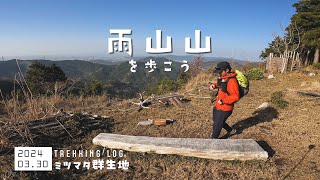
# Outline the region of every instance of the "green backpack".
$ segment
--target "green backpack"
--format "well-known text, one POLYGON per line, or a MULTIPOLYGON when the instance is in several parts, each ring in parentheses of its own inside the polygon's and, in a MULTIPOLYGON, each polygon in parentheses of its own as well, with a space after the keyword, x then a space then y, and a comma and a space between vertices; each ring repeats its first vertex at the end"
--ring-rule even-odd
POLYGON ((218 86, 219 90, 221 87, 221 90, 229 95, 229 92, 227 90, 227 85, 230 78, 236 78, 237 80, 238 85, 239 89, 240 98, 241 98, 246 95, 249 91, 249 82, 247 78, 241 71, 237 70, 235 70, 235 72, 237 75, 233 77, 229 77, 225 82, 221 82, 221 78, 218 78, 218 86))
POLYGON ((249 91, 249 81, 245 75, 240 71, 239 70, 235 70, 236 74, 237 74, 236 77, 239 87, 240 98, 241 98, 246 95, 247 95, 247 94, 249 91))

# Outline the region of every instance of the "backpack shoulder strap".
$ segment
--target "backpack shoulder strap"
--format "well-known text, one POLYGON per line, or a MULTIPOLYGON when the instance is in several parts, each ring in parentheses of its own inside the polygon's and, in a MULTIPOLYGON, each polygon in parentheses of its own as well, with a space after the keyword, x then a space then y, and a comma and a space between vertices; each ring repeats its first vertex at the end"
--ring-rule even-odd
POLYGON ((230 78, 229 76, 225 82, 226 82, 226 92, 230 97, 230 94, 227 90, 228 83, 231 78, 235 78, 238 85, 239 85, 238 80, 237 82, 236 76, 231 76, 230 78))
POLYGON ((227 90, 228 83, 231 78, 236 78, 236 76, 231 76, 229 77, 224 81, 225 85, 225 91, 223 91, 223 89, 221 87, 221 83, 222 79, 220 78, 219 77, 217 83, 218 81, 218 90, 216 95, 217 95, 219 90, 222 89, 222 91, 228 94, 229 97, 230 95, 230 94, 227 90))

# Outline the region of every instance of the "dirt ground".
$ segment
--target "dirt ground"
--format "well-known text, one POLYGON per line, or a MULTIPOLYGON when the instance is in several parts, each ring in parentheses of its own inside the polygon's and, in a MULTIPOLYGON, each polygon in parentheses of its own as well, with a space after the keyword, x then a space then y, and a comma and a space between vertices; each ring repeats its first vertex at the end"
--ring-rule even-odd
MULTIPOLYGON (((260 161, 249 161, 245 162, 235 161, 218 161, 172 155, 165 155, 125 152, 125 157, 130 163, 130 171, 112 170, 100 170, 78 171, 56 170, 51 173, 23 173, 11 172, 13 165, 8 154, 0 156, 0 161, 2 177, 13 177, 30 178, 35 177, 42 178, 99 179, 285 179, 320 179, 320 99, 315 97, 284 93, 284 100, 288 102, 288 108, 281 109, 274 106, 261 110, 255 110, 259 105, 270 100, 273 92, 282 91, 288 88, 298 90, 315 91, 320 92, 320 76, 310 77, 301 73, 291 73, 284 75, 275 75, 275 79, 267 79, 251 81, 249 94, 239 101, 235 106, 234 112, 227 122, 238 130, 238 134, 229 138, 236 139, 254 139, 268 152, 270 157, 266 162, 260 161)), ((89 112, 95 114, 111 116, 113 120, 112 127, 108 132, 129 135, 139 135, 159 137, 192 138, 209 138, 211 133, 213 124, 212 117, 212 106, 209 99, 192 98, 185 96, 189 101, 180 107, 168 106, 161 105, 140 111, 132 110, 126 111, 127 104, 119 101, 112 103, 108 101, 94 100, 87 106, 83 102, 81 106, 71 101, 56 102, 57 109, 63 108, 67 111, 82 112, 89 112), (175 119, 174 123, 163 127, 151 126, 137 126, 138 122, 157 118, 164 118, 175 119)), ((200 81, 186 88, 200 96, 210 96, 206 82, 211 81, 210 76, 204 76, 200 81)), ((105 131, 101 129, 85 136, 67 147, 78 147, 97 148, 90 143, 97 133, 105 131)), ((221 131, 223 136, 226 131, 221 131)))

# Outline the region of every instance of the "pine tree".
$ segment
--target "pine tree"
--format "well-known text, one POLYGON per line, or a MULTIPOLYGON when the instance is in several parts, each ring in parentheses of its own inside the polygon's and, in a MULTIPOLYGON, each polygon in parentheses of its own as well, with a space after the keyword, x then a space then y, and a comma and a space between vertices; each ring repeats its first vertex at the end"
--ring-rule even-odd
POLYGON ((54 64, 50 67, 51 66, 46 66, 37 61, 34 61, 29 67, 29 68, 26 74, 26 80, 31 90, 34 95, 53 94, 54 92, 54 87, 56 82, 64 82, 68 79, 62 69, 54 64))
POLYGON ((297 13, 293 15, 291 19, 292 23, 296 23, 302 33, 303 39, 302 43, 304 51, 308 56, 310 52, 313 52, 314 56, 313 64, 319 62, 320 37, 320 0, 302 0, 292 6, 296 8, 297 13))

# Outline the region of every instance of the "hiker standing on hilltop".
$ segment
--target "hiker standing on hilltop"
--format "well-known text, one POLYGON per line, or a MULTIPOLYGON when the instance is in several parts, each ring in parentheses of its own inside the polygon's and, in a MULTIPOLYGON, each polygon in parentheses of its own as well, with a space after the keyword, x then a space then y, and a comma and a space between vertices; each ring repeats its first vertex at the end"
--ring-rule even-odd
POLYGON ((236 130, 231 128, 226 122, 227 118, 231 115, 234 107, 234 103, 235 103, 240 99, 239 88, 238 82, 236 78, 237 73, 232 73, 230 64, 227 62, 219 62, 215 68, 214 73, 218 73, 219 75, 218 81, 210 85, 210 90, 212 91, 218 87, 217 97, 214 103, 213 114, 213 120, 214 124, 212 133, 211 138, 216 139, 219 137, 222 127, 226 130, 230 136, 236 133, 236 130))

